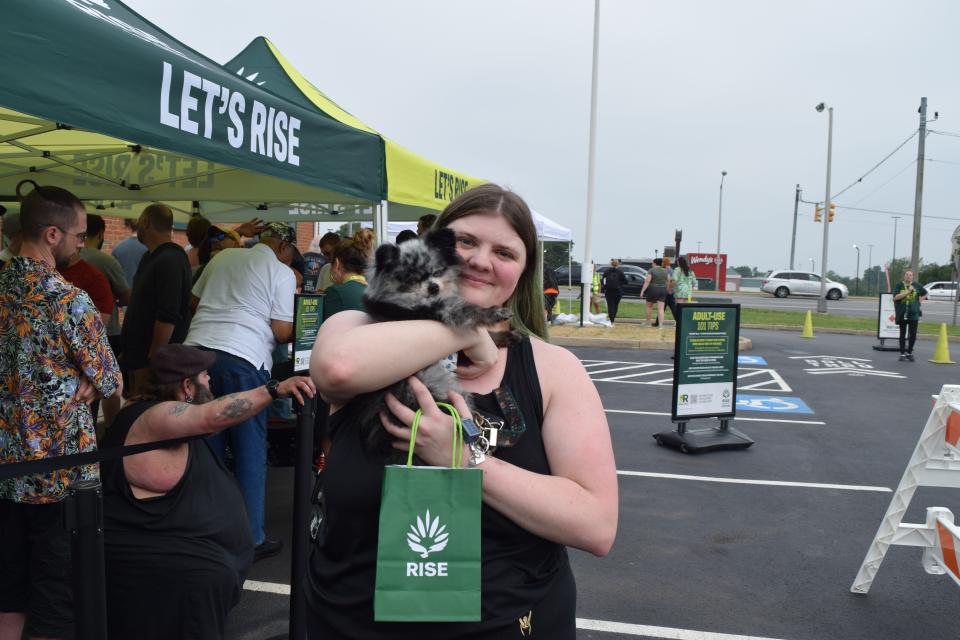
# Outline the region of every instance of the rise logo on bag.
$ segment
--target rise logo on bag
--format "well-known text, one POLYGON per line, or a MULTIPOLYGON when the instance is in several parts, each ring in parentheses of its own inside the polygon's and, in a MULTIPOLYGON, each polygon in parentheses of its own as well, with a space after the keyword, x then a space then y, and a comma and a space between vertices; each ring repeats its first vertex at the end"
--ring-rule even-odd
MULTIPOLYGON (((424 517, 416 515, 416 524, 410 524, 411 532, 407 533, 407 543, 411 551, 419 554, 421 558, 427 559, 431 554, 442 551, 448 545, 449 537, 445 524, 441 524, 439 516, 432 519, 428 508, 424 517)), ((406 576, 411 577, 447 577, 447 562, 406 562, 406 576)))

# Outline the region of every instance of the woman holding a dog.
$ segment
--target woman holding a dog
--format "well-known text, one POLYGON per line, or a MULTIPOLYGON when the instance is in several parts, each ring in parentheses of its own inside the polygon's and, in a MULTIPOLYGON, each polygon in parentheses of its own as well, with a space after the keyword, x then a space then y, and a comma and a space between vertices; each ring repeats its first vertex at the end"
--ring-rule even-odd
MULTIPOLYGON (((608 426, 598 394, 580 362, 571 352, 546 342, 537 238, 529 208, 519 196, 490 183, 463 193, 444 210, 434 226, 453 230, 460 259, 460 296, 481 307, 505 306, 514 313, 509 325, 462 331, 429 319, 375 323, 363 312, 345 311, 330 318, 320 329, 311 359, 311 373, 323 397, 332 404, 329 425, 332 443, 325 472, 326 531, 312 550, 307 582, 311 638, 532 638, 575 639, 576 588, 566 552, 568 545, 603 557, 609 552, 616 534, 618 514, 617 480, 608 426), (519 436, 480 456, 465 444, 464 459, 483 472, 481 622, 416 623, 374 622, 373 606, 379 515, 385 458, 368 450, 343 408, 364 395, 406 379, 423 409, 414 450, 425 465, 449 466, 453 433, 451 417, 439 409, 424 385, 412 374, 454 353, 459 354, 455 372, 462 390, 471 393, 479 415, 473 416, 462 396, 451 391, 449 400, 464 418, 499 419, 507 426, 520 423, 519 436), (487 329, 518 332, 523 338, 507 347, 497 347, 487 329)), ((389 416, 381 414, 381 422, 399 450, 408 448, 414 412, 388 395, 389 416)))

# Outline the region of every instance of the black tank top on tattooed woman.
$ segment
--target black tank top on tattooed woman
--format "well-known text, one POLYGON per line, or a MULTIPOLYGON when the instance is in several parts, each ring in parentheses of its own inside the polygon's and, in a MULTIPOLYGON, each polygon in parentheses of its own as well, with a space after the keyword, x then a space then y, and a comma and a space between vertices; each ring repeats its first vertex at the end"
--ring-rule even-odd
MULTIPOLYGON (((379 623, 372 621, 379 515, 384 468, 383 460, 367 454, 358 428, 352 428, 349 404, 328 419, 332 444, 324 476, 327 530, 323 542, 312 549, 306 587, 310 612, 309 631, 310 638, 363 640, 377 638, 458 638, 477 639, 530 637, 530 626, 519 624, 524 616, 537 637, 558 640, 575 637, 575 586, 565 547, 530 533, 484 503, 482 510, 482 621, 478 623, 379 623)), ((495 457, 536 473, 551 474, 542 439, 543 403, 530 340, 526 338, 509 348, 502 386, 510 386, 527 428, 513 447, 496 449, 495 457)), ((493 393, 474 396, 474 405, 486 415, 503 415, 493 393)))

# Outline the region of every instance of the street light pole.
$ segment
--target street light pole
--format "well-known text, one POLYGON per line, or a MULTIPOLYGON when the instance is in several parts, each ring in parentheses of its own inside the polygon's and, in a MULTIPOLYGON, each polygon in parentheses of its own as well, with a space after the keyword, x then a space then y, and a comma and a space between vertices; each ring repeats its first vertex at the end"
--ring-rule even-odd
POLYGON ((581 269, 581 307, 580 326, 582 327, 589 317, 591 291, 595 267, 592 255, 592 225, 594 209, 595 191, 595 167, 596 145, 597 111, 599 43, 600 0, 595 0, 594 13, 591 82, 590 111, 588 152, 587 198, 587 208, 585 230, 585 244, 584 258, 581 269))
POLYGON ((814 272, 816 271, 815 266, 815 260, 812 256, 809 260, 811 264, 811 271, 814 272))
POLYGON ((792 271, 794 268, 795 248, 798 212, 798 208, 800 197, 801 189, 799 184, 797 184, 795 194, 795 202, 793 218, 789 267, 792 271))
POLYGON ((822 249, 820 293, 817 310, 821 313, 827 313, 826 286, 828 259, 828 244, 830 196, 832 149, 833 108, 822 102, 816 106, 816 111, 821 112, 826 108, 828 112, 828 134, 826 180, 823 216, 823 245, 822 249))
POLYGON ((860 268, 860 247, 854 243, 853 247, 857 252, 857 260, 855 288, 855 295, 859 295, 859 290, 860 268))
POLYGON ((722 200, 724 179, 728 172, 724 170, 721 173, 721 181, 719 191, 718 220, 718 233, 717 246, 715 258, 716 267, 715 282, 715 290, 719 291, 720 287, 721 259, 720 260, 721 242, 722 214, 722 200))
POLYGON ((872 268, 873 267, 872 260, 872 254, 873 244, 868 244, 868 273, 871 275, 867 283, 868 290, 868 294, 869 294, 871 283, 873 279, 873 275, 872 268))

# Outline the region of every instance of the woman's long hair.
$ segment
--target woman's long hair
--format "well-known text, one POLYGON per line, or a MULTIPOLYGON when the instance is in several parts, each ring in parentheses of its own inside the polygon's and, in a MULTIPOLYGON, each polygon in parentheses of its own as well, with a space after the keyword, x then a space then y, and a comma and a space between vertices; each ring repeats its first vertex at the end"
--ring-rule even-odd
POLYGON ((332 261, 339 261, 343 272, 347 274, 362 275, 366 271, 370 256, 373 252, 375 241, 374 233, 370 229, 362 228, 355 232, 352 239, 341 241, 335 248, 332 255, 332 261))
POLYGON ((541 253, 538 246, 536 230, 529 207, 520 196, 496 184, 487 183, 466 191, 450 203, 439 216, 434 227, 443 228, 458 219, 477 214, 496 213, 505 218, 523 242, 526 253, 526 265, 513 292, 505 305, 513 311, 512 328, 528 335, 532 334, 546 340, 547 332, 543 309, 541 253))
POLYGON ((680 256, 677 260, 677 264, 684 274, 685 278, 690 275, 690 269, 687 262, 686 258, 684 256, 680 256))

